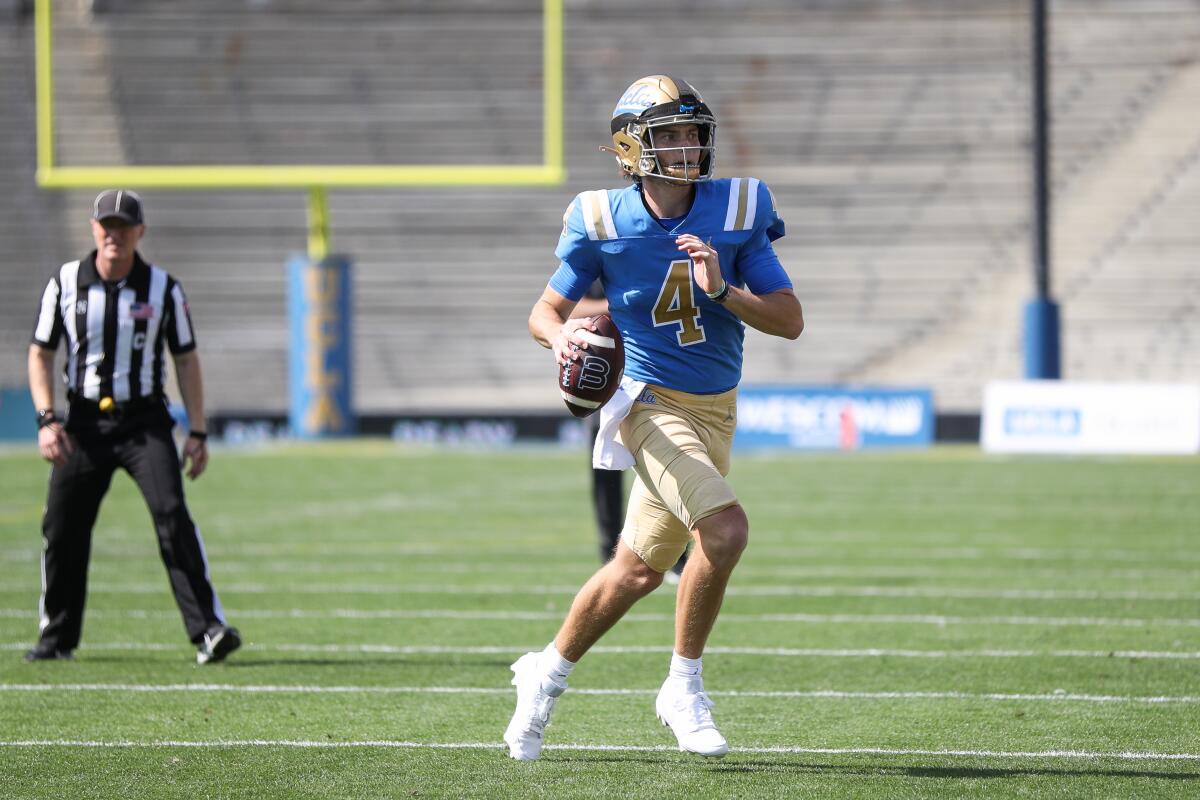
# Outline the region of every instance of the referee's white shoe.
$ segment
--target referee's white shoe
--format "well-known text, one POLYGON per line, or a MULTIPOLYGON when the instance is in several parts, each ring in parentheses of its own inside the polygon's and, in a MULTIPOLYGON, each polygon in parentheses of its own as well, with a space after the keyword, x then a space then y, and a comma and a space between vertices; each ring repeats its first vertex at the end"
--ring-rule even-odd
POLYGON ((708 757, 723 757, 728 751, 728 743, 716 728, 711 712, 713 703, 704 690, 702 679, 698 676, 686 679, 668 676, 656 699, 656 712, 659 720, 675 734, 681 751, 691 752, 708 757))
POLYGON ((540 755, 544 741, 544 731, 557 698, 567 689, 566 683, 556 683, 539 668, 540 653, 531 652, 524 655, 510 666, 514 674, 511 682, 517 689, 517 702, 515 711, 504 735, 504 741, 508 745, 510 757, 517 760, 528 761, 536 760, 540 755))

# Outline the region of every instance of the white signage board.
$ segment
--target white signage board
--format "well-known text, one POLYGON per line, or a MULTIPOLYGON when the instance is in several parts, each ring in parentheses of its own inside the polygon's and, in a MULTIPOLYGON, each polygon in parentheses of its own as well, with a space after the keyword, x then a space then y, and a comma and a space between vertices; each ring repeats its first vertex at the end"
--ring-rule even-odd
POLYGON ((1029 453, 1064 453, 1192 454, 1200 452, 1200 385, 1185 384, 1085 383, 1050 381, 993 381, 986 386, 981 431, 982 449, 992 452, 1029 453))

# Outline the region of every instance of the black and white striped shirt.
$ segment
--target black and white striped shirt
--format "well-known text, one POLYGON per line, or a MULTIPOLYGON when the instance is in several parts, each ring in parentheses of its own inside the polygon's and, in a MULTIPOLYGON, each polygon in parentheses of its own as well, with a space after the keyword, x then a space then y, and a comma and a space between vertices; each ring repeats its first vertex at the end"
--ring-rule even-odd
POLYGON ((164 344, 176 356, 193 350, 196 345, 185 295, 179 283, 163 270, 146 262, 136 253, 132 270, 123 281, 108 284, 97 275, 94 250, 87 258, 63 264, 45 288, 32 342, 45 348, 56 349, 65 331, 68 355, 63 377, 70 392, 95 401, 108 396, 118 402, 164 395, 164 344))

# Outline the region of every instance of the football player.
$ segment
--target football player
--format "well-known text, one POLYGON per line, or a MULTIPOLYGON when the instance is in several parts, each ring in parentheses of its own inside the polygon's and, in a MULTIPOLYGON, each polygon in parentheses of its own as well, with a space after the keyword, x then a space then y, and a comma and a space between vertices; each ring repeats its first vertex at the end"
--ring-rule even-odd
POLYGON ((571 318, 571 312, 596 278, 603 282, 610 313, 623 335, 627 366, 620 390, 601 411, 601 429, 594 455, 597 467, 633 466, 636 476, 616 556, 584 583, 554 640, 541 652, 527 653, 512 665, 518 704, 504 737, 512 758, 530 761, 539 757, 550 713, 577 661, 640 599, 655 589, 692 539, 695 544, 678 586, 674 649, 667 676, 656 699, 656 715, 674 733, 682 750, 719 758, 729 745, 715 726, 702 680, 702 653, 721 606, 729 577, 748 541, 748 520, 725 476, 729 471, 745 326, 794 340, 803 330, 802 308, 771 244, 785 233, 768 186, 754 178, 714 179, 717 121, 692 85, 667 75, 654 75, 637 80, 624 92, 612 114, 610 151, 631 184, 623 188, 583 192, 568 205, 556 254, 561 263, 528 318, 531 335, 563 364, 589 345, 578 333, 589 326, 588 318, 571 318))

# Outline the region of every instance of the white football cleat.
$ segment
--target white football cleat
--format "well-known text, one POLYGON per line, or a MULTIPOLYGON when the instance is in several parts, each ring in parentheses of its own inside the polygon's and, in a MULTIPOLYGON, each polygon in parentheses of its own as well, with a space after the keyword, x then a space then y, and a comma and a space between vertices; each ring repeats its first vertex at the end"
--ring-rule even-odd
POLYGON ((722 757, 729 751, 727 742, 717 729, 711 714, 713 703, 704 691, 702 679, 698 677, 683 679, 667 677, 656 699, 656 712, 659 720, 676 735, 680 750, 708 757, 722 757))
POLYGON ((512 759, 531 761, 539 758, 544 739, 544 731, 557 698, 567 689, 566 683, 558 684, 542 674, 539 664, 540 652, 531 652, 524 655, 511 665, 514 676, 511 682, 517 689, 517 702, 514 714, 504 734, 504 741, 509 747, 509 754, 512 759))

